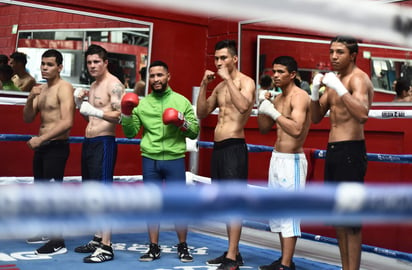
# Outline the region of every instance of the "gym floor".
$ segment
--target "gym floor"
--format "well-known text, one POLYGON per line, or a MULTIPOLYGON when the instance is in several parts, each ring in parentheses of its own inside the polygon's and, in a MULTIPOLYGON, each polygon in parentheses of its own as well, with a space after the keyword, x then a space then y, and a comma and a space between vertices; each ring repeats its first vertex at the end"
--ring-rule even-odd
MULTIPOLYGON (((217 267, 208 266, 204 263, 209 259, 219 256, 227 249, 226 229, 224 224, 218 223, 204 223, 200 225, 191 226, 188 236, 188 244, 194 257, 194 261, 190 263, 182 263, 177 257, 176 251, 177 237, 172 226, 162 226, 160 237, 160 243, 162 248, 161 259, 151 262, 141 262, 137 259, 147 250, 148 238, 147 234, 144 230, 134 233, 114 233, 112 238, 115 255, 114 260, 96 264, 84 264, 81 259, 89 254, 80 254, 73 251, 75 247, 86 243, 91 239, 91 235, 71 236, 65 238, 66 246, 69 251, 65 254, 50 256, 36 256, 33 251, 42 244, 27 244, 24 239, 6 239, 0 240, 0 270, 27 270, 40 269, 44 270, 53 269, 67 270, 78 269, 115 269, 163 270, 182 269, 213 270, 217 267)), ((240 247, 245 264, 241 269, 258 269, 259 265, 269 264, 280 256, 278 235, 268 232, 244 227, 240 247)), ((310 270, 314 269, 325 270, 340 270, 338 246, 302 239, 298 239, 294 260, 297 270, 310 270)), ((412 263, 375 254, 363 252, 361 269, 412 269, 412 263)))

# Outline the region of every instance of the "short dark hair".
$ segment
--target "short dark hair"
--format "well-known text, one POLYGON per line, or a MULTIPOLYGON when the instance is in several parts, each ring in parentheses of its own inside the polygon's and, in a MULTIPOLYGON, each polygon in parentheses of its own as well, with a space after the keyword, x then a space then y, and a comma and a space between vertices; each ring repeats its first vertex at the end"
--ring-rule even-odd
POLYGON ((147 69, 147 67, 142 67, 139 72, 141 79, 144 80, 146 79, 147 69))
POLYGON ((260 78, 260 82, 259 82, 261 87, 264 88, 266 88, 272 86, 273 81, 271 76, 267 74, 263 74, 260 78))
POLYGON ((215 51, 220 50, 226 48, 227 48, 231 55, 233 56, 237 56, 237 52, 236 41, 234 40, 223 40, 216 43, 215 47, 215 51))
POLYGON ((47 57, 55 57, 55 58, 57 65, 62 65, 63 63, 63 58, 62 54, 58 51, 54 49, 48 49, 50 50, 46 50, 42 55, 42 58, 47 57))
POLYGON ((358 53, 358 41, 354 37, 348 36, 337 36, 333 38, 330 43, 331 44, 334 42, 343 43, 348 48, 350 53, 358 53))
POLYGON ((85 55, 87 59, 87 56, 96 54, 105 61, 108 60, 107 51, 102 46, 94 44, 91 44, 88 48, 85 54, 85 55))
POLYGON ((1 54, 0 55, 0 64, 8 64, 9 59, 7 55, 1 54))
POLYGON ((272 63, 272 67, 275 64, 279 64, 285 66, 286 66, 287 69, 289 73, 298 71, 298 66, 296 61, 293 57, 289 56, 280 56, 276 58, 275 58, 272 63))
POLYGON ((405 78, 401 78, 397 80, 395 87, 396 94, 397 96, 401 96, 403 91, 408 91, 410 87, 411 83, 411 81, 409 79, 405 78))
POLYGON ((164 68, 168 73, 169 71, 168 65, 164 62, 160 60, 155 60, 157 61, 154 61, 150 64, 149 69, 156 66, 160 66, 164 68))
POLYGON ((27 63, 27 55, 25 53, 19 52, 15 51, 17 52, 12 53, 10 56, 11 60, 12 58, 14 62, 18 62, 23 64, 26 65, 27 63))
POLYGON ((12 67, 7 64, 4 64, 0 65, 0 73, 4 74, 7 79, 7 80, 11 80, 11 79, 13 75, 13 71, 12 67))

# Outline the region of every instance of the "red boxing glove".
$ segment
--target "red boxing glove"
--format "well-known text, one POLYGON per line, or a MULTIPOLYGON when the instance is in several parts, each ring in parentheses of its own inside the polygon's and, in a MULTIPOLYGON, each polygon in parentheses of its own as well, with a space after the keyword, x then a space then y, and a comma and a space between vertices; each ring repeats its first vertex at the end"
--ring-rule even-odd
POLYGON ((185 119, 183 113, 180 112, 173 108, 166 108, 163 114, 163 123, 166 125, 172 124, 176 126, 182 130, 182 131, 186 131, 188 127, 188 123, 185 119))
POLYGON ((139 96, 134 93, 126 93, 123 97, 121 101, 121 112, 124 116, 129 117, 131 116, 133 110, 137 105, 138 107, 139 100, 139 96))

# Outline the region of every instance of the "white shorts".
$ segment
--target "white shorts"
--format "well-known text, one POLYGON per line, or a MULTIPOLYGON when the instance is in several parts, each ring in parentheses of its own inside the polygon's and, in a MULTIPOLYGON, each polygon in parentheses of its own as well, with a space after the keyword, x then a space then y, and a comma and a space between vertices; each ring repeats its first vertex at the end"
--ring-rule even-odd
MULTIPOLYGON (((305 154, 303 153, 292 154, 273 151, 272 156, 270 161, 268 185, 269 188, 296 191, 304 189, 306 181, 307 169, 308 166, 305 154)), ((283 237, 290 237, 301 236, 300 224, 300 220, 295 218, 281 218, 277 219, 270 219, 269 224, 272 232, 276 232, 281 233, 283 237)))

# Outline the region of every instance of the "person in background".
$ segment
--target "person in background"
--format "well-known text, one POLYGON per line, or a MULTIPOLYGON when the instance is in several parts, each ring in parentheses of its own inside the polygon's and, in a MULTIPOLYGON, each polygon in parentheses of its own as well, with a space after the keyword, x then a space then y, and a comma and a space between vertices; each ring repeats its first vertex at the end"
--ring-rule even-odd
POLYGON ((0 64, 0 83, 1 81, 0 89, 4 90, 15 91, 20 91, 20 89, 16 86, 14 84, 12 80, 13 72, 12 68, 7 64, 0 64))
MULTIPOLYGON (((85 132, 85 136, 82 148, 82 181, 98 181, 104 184, 112 184, 117 154, 117 144, 115 140, 116 124, 119 124, 120 114, 120 102, 125 90, 122 82, 108 70, 108 58, 107 51, 99 45, 91 44, 85 53, 87 66, 89 74, 96 80, 90 85, 90 92, 80 88, 76 88, 74 95, 76 105, 80 108, 80 112, 88 122, 85 132), (88 96, 88 101, 83 100, 88 96)), ((75 252, 82 253, 92 253, 82 259, 86 263, 99 263, 111 260, 115 257, 111 245, 111 232, 109 228, 104 228, 103 230, 96 233, 93 239, 86 244, 75 248, 75 252)))
MULTIPOLYGON (((122 99, 122 116, 121 121, 124 133, 127 138, 134 138, 142 127, 143 130, 141 145, 143 182, 161 186, 169 184, 186 185, 185 155, 186 149, 186 138, 195 139, 199 133, 199 124, 190 101, 182 95, 172 90, 169 84, 171 75, 167 64, 162 61, 155 61, 149 65, 149 82, 152 92, 139 102, 138 96, 134 93, 128 93, 122 99)), ((149 223, 148 228, 150 244, 146 253, 139 258, 140 261, 149 262, 160 258, 161 252, 159 242, 159 224, 149 223)), ((176 224, 175 228, 178 236, 177 253, 181 262, 192 262, 193 258, 186 243, 188 228, 186 224, 176 224)))
POLYGON ((36 85, 36 81, 35 78, 30 75, 26 70, 27 58, 26 54, 19 52, 14 52, 14 53, 10 55, 10 65, 12 68, 14 72, 14 76, 12 78, 13 83, 22 91, 26 92, 30 92, 32 88, 32 87, 36 85))
POLYGON ((412 89, 410 80, 406 78, 399 78, 401 79, 397 79, 395 86, 396 97, 395 97, 393 101, 396 102, 412 102, 412 89))
MULTIPOLYGON (((63 58, 61 53, 56 50, 52 49, 44 52, 42 56, 41 65, 41 71, 42 77, 48 83, 33 87, 28 96, 23 111, 23 118, 25 123, 32 123, 39 113, 41 122, 38 136, 32 137, 26 144, 34 151, 33 164, 34 183, 49 182, 57 182, 62 183, 66 164, 70 152, 69 139, 69 134, 74 122, 74 114, 75 108, 73 100, 73 88, 71 84, 60 77, 60 73, 63 68, 63 58)), ((64 240, 61 236, 55 236, 34 252, 40 255, 44 254, 49 255, 62 254, 67 252, 64 240)), ((43 236, 29 239, 28 243, 39 243, 47 241, 43 236)))
MULTIPOLYGON (((200 85, 200 89, 197 101, 197 116, 201 119, 206 117, 217 108, 219 108, 218 122, 217 122, 214 133, 214 143, 211 164, 211 173, 212 183, 226 183, 234 181, 240 181, 242 185, 247 185, 248 171, 248 151, 245 139, 244 128, 250 116, 256 97, 256 88, 254 80, 242 73, 237 68, 238 57, 237 54, 236 42, 232 40, 224 40, 218 42, 215 47, 214 61, 217 71, 206 70, 203 77, 200 85), (223 80, 215 87, 210 96, 206 99, 207 86, 218 76, 223 80)), ((207 261, 207 265, 218 265, 217 270, 236 270, 243 265, 243 260, 239 251, 239 243, 241 235, 242 225, 241 221, 237 220, 231 220, 227 223, 228 243, 228 250, 218 257, 207 261)))
POLYGON ((298 72, 296 77, 295 80, 296 85, 300 88, 304 90, 310 95, 311 91, 310 86, 308 82, 302 79, 300 73, 298 72))
POLYGON ((147 69, 146 67, 142 67, 139 72, 140 76, 140 80, 136 82, 134 89, 134 93, 138 95, 139 96, 143 96, 145 95, 146 81, 146 77, 147 69))
POLYGON ((273 91, 274 85, 272 78, 269 74, 264 74, 260 77, 260 81, 259 84, 260 88, 258 90, 258 99, 259 105, 263 100, 268 99, 273 99, 275 95, 275 91, 273 91))
MULTIPOLYGON (((324 178, 325 182, 334 184, 345 182, 363 183, 367 167, 367 159, 364 126, 368 118, 369 110, 372 103, 374 91, 372 83, 368 75, 356 65, 356 58, 358 54, 358 43, 354 37, 338 36, 330 40, 329 55, 334 72, 330 72, 324 75, 320 73, 314 77, 311 98, 311 116, 313 124, 319 123, 329 110, 330 129, 325 161, 325 171, 324 178), (326 86, 325 92, 319 99, 319 89, 322 85, 326 86)), ((336 224, 335 226, 343 270, 359 270, 361 259, 362 228, 360 224, 336 224)))

